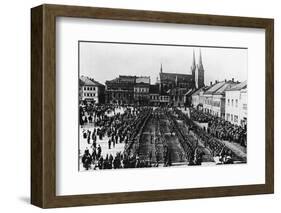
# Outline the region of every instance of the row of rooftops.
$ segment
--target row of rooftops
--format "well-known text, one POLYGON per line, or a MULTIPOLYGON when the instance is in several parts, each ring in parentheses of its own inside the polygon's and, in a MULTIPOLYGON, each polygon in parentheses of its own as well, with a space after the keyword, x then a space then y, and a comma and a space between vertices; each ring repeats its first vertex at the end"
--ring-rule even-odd
MULTIPOLYGON (((199 95, 200 91, 207 95, 217 95, 224 94, 225 91, 237 91, 248 88, 247 87, 247 81, 241 82, 236 82, 235 83, 233 79, 229 81, 222 81, 218 82, 217 80, 215 84, 211 83, 209 86, 205 86, 201 88, 194 90, 195 89, 179 88, 174 88, 169 90, 162 95, 168 94, 175 95, 199 95)), ((148 83, 142 82, 136 83, 136 78, 148 79, 150 77, 143 76, 139 77, 135 76, 122 76, 120 75, 119 77, 108 82, 119 82, 120 79, 126 80, 125 79, 131 80, 134 79, 134 83, 138 85, 145 85, 149 86, 149 92, 154 94, 161 93, 160 89, 159 84, 151 85, 148 83)), ((80 76, 79 83, 80 86, 105 86, 91 78, 84 76, 80 76)), ((172 76, 175 77, 175 75, 172 76)), ((186 75, 183 76, 186 77, 186 75)))
POLYGON ((150 84, 150 77, 148 76, 131 76, 123 75, 119 75, 119 77, 115 78, 115 79, 104 82, 107 84, 110 83, 124 83, 135 84, 137 83, 150 84))
POLYGON ((194 77, 194 76, 187 74, 170 73, 160 73, 159 76, 160 76, 160 80, 161 82, 164 81, 168 80, 169 81, 186 82, 192 82, 194 77))
MULTIPOLYGON (((150 84, 150 77, 148 76, 136 76, 122 75, 118 75, 120 76, 111 80, 106 81, 105 84, 115 83, 119 83, 138 84, 150 84)), ((171 81, 184 82, 188 82, 193 81, 193 76, 191 75, 186 74, 168 73, 160 73, 160 81, 171 80, 171 81)), ((103 85, 95 80, 85 76, 81 76, 80 78, 81 84, 92 85, 103 85)))
POLYGON ((92 78, 87 77, 82 75, 81 77, 80 75, 79 82, 79 86, 104 86, 104 85, 96 81, 92 78))
POLYGON ((209 85, 211 86, 206 86, 196 90, 191 94, 194 95, 199 95, 201 91, 202 92, 207 95, 221 95, 225 93, 227 91, 239 91, 243 89, 247 89, 247 81, 241 82, 234 82, 233 80, 231 81, 225 81, 217 82, 214 84, 209 85))
MULTIPOLYGON (((112 80, 108 81, 106 81, 106 85, 108 83, 123 83, 140 84, 150 84, 150 77, 148 76, 132 76, 118 75, 120 76, 112 80)), ((92 78, 85 76, 81 75, 79 79, 79 85, 82 86, 105 86, 97 81, 96 81, 92 78)))

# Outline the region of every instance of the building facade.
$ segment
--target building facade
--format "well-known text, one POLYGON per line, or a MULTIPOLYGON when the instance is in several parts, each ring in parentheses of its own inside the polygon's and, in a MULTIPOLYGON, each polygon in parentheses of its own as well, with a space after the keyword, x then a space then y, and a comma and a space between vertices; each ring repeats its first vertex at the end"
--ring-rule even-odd
POLYGON ((134 100, 135 104, 140 105, 148 105, 150 100, 150 96, 149 91, 150 86, 149 83, 145 83, 141 82, 142 83, 136 83, 134 86, 134 100))
POLYGON ((170 97, 168 93, 163 93, 159 94, 159 105, 162 106, 168 106, 170 103, 170 97))
POLYGON ((120 75, 120 76, 112 80, 108 81, 105 82, 106 87, 105 88, 105 95, 106 103, 115 104, 133 104, 134 100, 134 86, 136 82, 136 76, 126 76, 120 75))
POLYGON ((203 110, 203 106, 205 102, 205 99, 204 92, 210 87, 206 86, 204 87, 203 87, 199 89, 198 89, 191 94, 191 105, 195 108, 199 110, 203 110))
POLYGON ((225 91, 225 96, 226 104, 225 109, 226 117, 225 119, 233 124, 238 125, 244 127, 246 127, 247 123, 247 81, 245 81, 225 91))
POLYGON ((227 81, 217 82, 213 85, 210 86, 203 94, 203 111, 217 117, 225 118, 225 91, 230 88, 238 84, 236 83, 238 82, 234 82, 234 80, 230 81, 227 81))
POLYGON ((103 103, 104 103, 104 85, 103 85, 91 78, 85 76, 81 76, 79 80, 79 97, 80 101, 88 101, 96 104, 103 103))
POLYGON ((155 84, 157 85, 150 85, 149 90, 149 98, 150 96, 149 105, 152 106, 159 106, 160 104, 160 99, 159 88, 159 84, 155 84))
MULTIPOLYGON (((188 90, 187 88, 183 88, 175 87, 177 88, 173 88, 168 91, 169 97, 170 95, 170 100, 171 106, 181 107, 186 106, 187 101, 186 96, 186 92, 187 94, 188 90)), ((192 90, 191 88, 190 90, 192 90)))
POLYGON ((195 59, 195 54, 193 51, 193 58, 192 65, 190 68, 191 74, 173 73, 169 73, 163 72, 162 63, 160 68, 159 79, 157 77, 157 83, 151 87, 151 82, 149 76, 123 76, 121 75, 118 77, 105 83, 106 87, 105 95, 106 103, 117 104, 131 104, 144 105, 148 104, 153 105, 164 105, 179 106, 179 107, 191 105, 192 99, 191 95, 194 90, 199 87, 204 87, 204 69, 202 61, 201 51, 200 50, 199 62, 197 65, 195 59))

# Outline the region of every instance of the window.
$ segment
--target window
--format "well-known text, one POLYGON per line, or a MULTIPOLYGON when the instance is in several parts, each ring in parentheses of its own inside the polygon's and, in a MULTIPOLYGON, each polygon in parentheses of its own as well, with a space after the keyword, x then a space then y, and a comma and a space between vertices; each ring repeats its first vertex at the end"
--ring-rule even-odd
POLYGON ((235 102, 235 106, 237 109, 238 105, 238 99, 236 99, 235 102))
POLYGON ((228 106, 230 106, 230 99, 228 99, 228 106))
POLYGON ((234 122, 236 122, 237 124, 238 120, 238 116, 236 114, 234 117, 234 122))
POLYGON ((226 120, 229 121, 230 114, 228 113, 227 112, 226 120))
POLYGON ((233 115, 231 113, 231 121, 233 121, 233 115))
POLYGON ((231 103, 231 104, 233 108, 234 101, 232 98, 231 103))

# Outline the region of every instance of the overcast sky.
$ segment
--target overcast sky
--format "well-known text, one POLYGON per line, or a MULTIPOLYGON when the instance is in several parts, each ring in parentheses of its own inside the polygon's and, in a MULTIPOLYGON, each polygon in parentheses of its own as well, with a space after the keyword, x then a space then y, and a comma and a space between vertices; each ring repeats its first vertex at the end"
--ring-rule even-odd
POLYGON ((199 60, 199 52, 201 48, 202 59, 205 71, 205 85, 209 85, 210 81, 220 80, 221 81, 227 79, 229 80, 233 78, 239 81, 243 81, 247 80, 247 49, 222 48, 189 46, 177 46, 155 45, 125 44, 115 43, 106 43, 80 42, 80 75, 85 75, 91 77, 104 84, 106 80, 111 80, 121 75, 151 76, 151 83, 155 83, 160 71, 160 65, 162 64, 163 68, 163 72, 187 74, 191 74, 191 69, 193 54, 193 49, 195 52, 196 64, 199 60))

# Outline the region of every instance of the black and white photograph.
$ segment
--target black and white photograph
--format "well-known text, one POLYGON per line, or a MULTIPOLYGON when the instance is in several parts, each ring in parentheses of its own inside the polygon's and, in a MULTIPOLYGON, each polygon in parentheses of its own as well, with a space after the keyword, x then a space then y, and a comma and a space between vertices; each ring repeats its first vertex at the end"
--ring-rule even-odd
POLYGON ((221 166, 247 163, 247 107, 248 103, 247 90, 248 64, 248 49, 244 47, 230 47, 172 44, 136 43, 89 41, 78 41, 78 80, 79 94, 77 94, 78 104, 78 171, 94 171, 112 169, 146 168, 204 166, 221 166))

